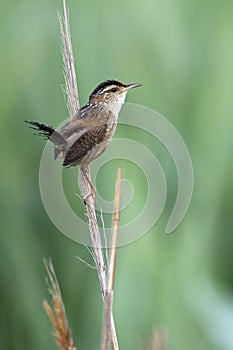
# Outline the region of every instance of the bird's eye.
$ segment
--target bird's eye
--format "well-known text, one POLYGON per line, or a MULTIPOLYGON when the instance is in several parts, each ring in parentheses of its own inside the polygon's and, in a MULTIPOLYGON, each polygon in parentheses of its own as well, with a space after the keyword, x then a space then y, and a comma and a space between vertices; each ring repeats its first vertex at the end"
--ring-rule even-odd
POLYGON ((112 88, 111 91, 111 92, 115 93, 113 92, 117 92, 118 89, 116 88, 112 88))

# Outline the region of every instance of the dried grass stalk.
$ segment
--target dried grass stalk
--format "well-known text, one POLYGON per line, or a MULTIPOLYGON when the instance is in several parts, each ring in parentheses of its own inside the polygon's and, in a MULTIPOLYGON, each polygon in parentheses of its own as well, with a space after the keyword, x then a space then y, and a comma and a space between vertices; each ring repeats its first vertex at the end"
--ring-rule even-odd
MULTIPOLYGON (((85 176, 80 172, 79 180, 79 184, 83 198, 86 198, 85 203, 86 201, 86 211, 89 225, 89 229, 92 243, 92 254, 95 266, 96 266, 98 276, 101 290, 103 299, 104 301, 105 297, 107 288, 107 282, 106 267, 102 247, 101 237, 96 217, 94 201, 92 196, 88 196, 91 190, 90 185, 85 176)), ((118 350, 119 349, 114 320, 112 313, 111 315, 111 338, 112 346, 114 350, 118 350)), ((88 168, 88 175, 90 178, 90 173, 88 168)))
MULTIPOLYGON (((66 4, 66 0, 63 0, 63 6, 64 18, 58 13, 62 43, 62 53, 64 68, 65 90, 67 105, 70 117, 71 118, 75 117, 76 114, 80 107, 77 83, 74 63, 74 59, 72 47, 68 13, 66 4)), ((92 196, 89 196, 91 190, 90 187, 91 179, 89 169, 88 170, 88 174, 89 182, 86 177, 80 170, 79 185, 83 198, 86 198, 86 209, 89 225, 90 234, 92 242, 94 260, 96 267, 100 284, 102 295, 104 299, 107 283, 105 263, 103 255, 101 237, 98 226, 96 216, 94 202, 92 196)), ((114 350, 118 350, 118 345, 113 317, 111 314, 112 344, 114 350)))
POLYGON ((120 215, 121 189, 122 191, 122 169, 118 169, 116 181, 115 193, 114 200, 114 207, 113 216, 111 237, 110 254, 110 258, 108 268, 108 280, 107 287, 104 300, 104 312, 103 319, 102 342, 102 350, 110 350, 111 334, 112 336, 111 329, 111 319, 113 302, 114 288, 114 280, 116 267, 117 245, 119 229, 120 215))
POLYGON ((66 316, 65 309, 62 299, 61 292, 59 286, 53 266, 51 260, 44 259, 44 264, 46 268, 48 279, 48 289, 52 299, 51 306, 45 299, 43 302, 43 306, 54 328, 54 335, 57 343, 61 350, 76 350, 71 334, 66 316))
POLYGON ((167 332, 165 329, 161 328, 162 329, 155 329, 148 344, 147 343, 143 350, 166 350, 167 344, 167 339, 168 337, 167 332))
POLYGON ((66 98, 67 107, 71 118, 75 116, 80 108, 79 99, 78 88, 75 69, 74 62, 74 58, 71 40, 71 37, 69 21, 69 15, 66 4, 66 0, 63 0, 63 8, 64 18, 58 11, 58 16, 60 27, 62 46, 63 71, 64 73, 65 87, 64 91, 66 98))

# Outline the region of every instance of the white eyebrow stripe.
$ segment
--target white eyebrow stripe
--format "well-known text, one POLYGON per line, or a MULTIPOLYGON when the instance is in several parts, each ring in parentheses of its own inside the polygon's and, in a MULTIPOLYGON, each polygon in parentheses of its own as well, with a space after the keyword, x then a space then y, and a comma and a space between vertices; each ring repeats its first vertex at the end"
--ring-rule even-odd
POLYGON ((102 94, 103 93, 109 91, 116 86, 114 85, 110 85, 108 86, 103 88, 98 92, 102 94))

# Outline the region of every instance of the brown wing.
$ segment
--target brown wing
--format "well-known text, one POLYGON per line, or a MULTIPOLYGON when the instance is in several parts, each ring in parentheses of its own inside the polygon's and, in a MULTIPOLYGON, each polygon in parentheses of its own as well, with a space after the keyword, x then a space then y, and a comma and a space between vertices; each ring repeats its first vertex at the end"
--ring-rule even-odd
POLYGON ((65 157, 63 164, 63 166, 71 166, 78 165, 91 149, 103 141, 105 137, 107 128, 107 124, 103 124, 103 125, 95 127, 89 129, 78 138, 71 146, 68 150, 65 157))
POLYGON ((108 123, 110 117, 111 119, 112 117, 112 112, 110 111, 100 110, 97 106, 93 106, 93 108, 84 106, 86 107, 82 109, 79 112, 79 116, 71 119, 61 128, 60 133, 66 140, 73 136, 74 134, 78 134, 76 136, 81 135, 85 129, 95 128, 102 124, 104 125, 108 123))

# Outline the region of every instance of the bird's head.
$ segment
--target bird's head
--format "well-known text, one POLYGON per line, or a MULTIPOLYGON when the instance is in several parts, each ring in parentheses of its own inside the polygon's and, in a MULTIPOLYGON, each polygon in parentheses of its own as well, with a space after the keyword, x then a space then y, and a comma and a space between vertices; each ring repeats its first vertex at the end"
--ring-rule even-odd
POLYGON ((94 90, 91 94, 89 98, 89 103, 100 104, 104 105, 106 109, 107 108, 113 112, 117 114, 119 113, 121 107, 124 102, 127 93, 130 89, 135 88, 141 86, 141 84, 124 84, 121 82, 114 80, 108 80, 99 84, 94 90))

